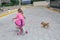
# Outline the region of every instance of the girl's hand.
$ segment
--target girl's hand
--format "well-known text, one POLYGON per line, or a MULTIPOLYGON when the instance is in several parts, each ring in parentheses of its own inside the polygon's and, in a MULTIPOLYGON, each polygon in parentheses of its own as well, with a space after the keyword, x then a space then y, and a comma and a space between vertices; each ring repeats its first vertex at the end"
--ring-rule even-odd
POLYGON ((23 18, 26 19, 26 17, 23 18))
POLYGON ((17 18, 13 18, 12 21, 15 19, 17 18))
POLYGON ((14 18, 12 18, 12 21, 14 21, 14 18))

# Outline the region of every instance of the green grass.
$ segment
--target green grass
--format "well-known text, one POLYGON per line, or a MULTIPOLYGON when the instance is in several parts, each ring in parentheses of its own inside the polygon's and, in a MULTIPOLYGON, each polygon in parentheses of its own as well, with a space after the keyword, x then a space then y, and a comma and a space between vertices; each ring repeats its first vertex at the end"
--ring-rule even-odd
POLYGON ((18 5, 20 3, 18 2, 12 1, 14 2, 6 3, 8 4, 2 3, 2 6, 11 6, 18 5))

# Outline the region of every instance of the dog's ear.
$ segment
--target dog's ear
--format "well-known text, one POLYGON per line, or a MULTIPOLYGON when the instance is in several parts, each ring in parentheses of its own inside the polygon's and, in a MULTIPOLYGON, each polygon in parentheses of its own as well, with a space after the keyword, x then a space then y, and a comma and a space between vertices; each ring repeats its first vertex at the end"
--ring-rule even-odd
POLYGON ((45 23, 43 22, 42 20, 41 24, 45 23))

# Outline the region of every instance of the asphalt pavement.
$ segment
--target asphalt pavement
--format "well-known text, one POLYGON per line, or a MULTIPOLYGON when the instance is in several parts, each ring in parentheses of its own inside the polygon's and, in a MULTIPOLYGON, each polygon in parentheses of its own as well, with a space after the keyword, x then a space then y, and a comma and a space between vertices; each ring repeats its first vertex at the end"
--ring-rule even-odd
POLYGON ((16 30, 16 26, 12 20, 12 18, 14 18, 15 17, 17 12, 14 12, 14 13, 4 17, 0 19, 0 40, 60 40, 60 13, 56 12, 50 10, 45 8, 46 7, 31 7, 23 10, 25 17, 26 15, 26 20, 25 18, 26 25, 24 27, 24 31, 27 30, 28 32, 28 34, 22 35, 16 35, 17 32, 14 30, 16 30), (49 27, 46 29, 42 27, 41 22, 44 21, 49 23, 49 27))

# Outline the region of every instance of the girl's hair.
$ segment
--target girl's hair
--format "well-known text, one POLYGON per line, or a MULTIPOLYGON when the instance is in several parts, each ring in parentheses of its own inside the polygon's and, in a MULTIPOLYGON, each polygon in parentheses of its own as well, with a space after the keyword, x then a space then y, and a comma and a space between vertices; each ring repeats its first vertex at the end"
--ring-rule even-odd
POLYGON ((20 9, 19 7, 18 12, 21 13, 22 11, 21 7, 20 9))

